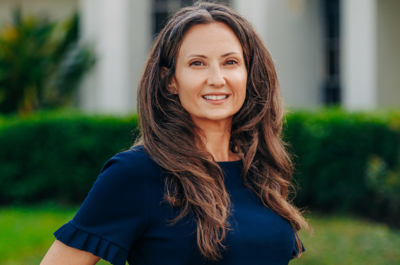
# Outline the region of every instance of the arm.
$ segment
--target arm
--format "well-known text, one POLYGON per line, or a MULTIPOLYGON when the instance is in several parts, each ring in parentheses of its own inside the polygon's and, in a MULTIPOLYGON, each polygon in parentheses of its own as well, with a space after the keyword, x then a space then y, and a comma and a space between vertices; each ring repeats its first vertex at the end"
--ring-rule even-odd
POLYGON ((94 265, 101 259, 91 253, 67 246, 60 241, 55 239, 55 241, 48 251, 40 264, 41 265, 62 265, 66 264, 71 265, 69 264, 84 265, 94 265))

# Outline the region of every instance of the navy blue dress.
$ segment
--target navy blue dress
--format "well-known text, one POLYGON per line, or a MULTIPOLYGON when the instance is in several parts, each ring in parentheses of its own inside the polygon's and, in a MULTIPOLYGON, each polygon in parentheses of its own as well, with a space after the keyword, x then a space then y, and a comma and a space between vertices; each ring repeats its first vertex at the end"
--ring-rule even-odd
MULTIPOLYGON (((180 209, 171 207, 163 198, 165 179, 165 174, 160 166, 153 161, 145 152, 143 146, 137 146, 127 151, 118 154, 107 161, 87 197, 73 219, 58 229, 54 234, 57 239, 69 246, 92 253, 116 265, 125 265, 126 261, 132 265, 203 265, 208 264, 206 260, 199 252, 196 239, 196 224, 193 217, 190 213, 171 227, 168 221, 179 215, 180 209)), ((281 265, 287 265, 292 258, 297 252, 295 245, 295 233, 287 221, 264 206, 258 196, 245 186, 240 177, 242 160, 227 162, 218 162, 225 175, 225 182, 227 190, 231 196, 232 208, 232 216, 228 219, 234 231, 229 231, 224 242, 228 249, 222 252, 222 260, 211 264, 248 265, 256 264, 281 265)))

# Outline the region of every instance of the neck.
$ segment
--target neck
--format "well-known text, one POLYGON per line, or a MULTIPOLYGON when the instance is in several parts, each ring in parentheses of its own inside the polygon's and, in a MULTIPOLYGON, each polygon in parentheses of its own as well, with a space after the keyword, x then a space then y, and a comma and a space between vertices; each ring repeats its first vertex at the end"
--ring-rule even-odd
POLYGON ((229 148, 230 135, 231 131, 231 119, 227 120, 219 121, 195 121, 197 125, 203 132, 205 136, 203 140, 204 145, 207 151, 214 157, 215 161, 235 161, 241 159, 238 155, 233 153, 229 148))

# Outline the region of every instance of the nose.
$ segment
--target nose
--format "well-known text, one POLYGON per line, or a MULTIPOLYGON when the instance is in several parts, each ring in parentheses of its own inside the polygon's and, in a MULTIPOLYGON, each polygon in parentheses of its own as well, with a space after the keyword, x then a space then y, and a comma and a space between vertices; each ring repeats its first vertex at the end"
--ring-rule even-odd
POLYGON ((208 85, 216 87, 220 87, 225 85, 226 83, 226 81, 224 77, 221 72, 221 69, 217 66, 213 66, 215 67, 211 67, 209 71, 209 76, 207 82, 208 85))

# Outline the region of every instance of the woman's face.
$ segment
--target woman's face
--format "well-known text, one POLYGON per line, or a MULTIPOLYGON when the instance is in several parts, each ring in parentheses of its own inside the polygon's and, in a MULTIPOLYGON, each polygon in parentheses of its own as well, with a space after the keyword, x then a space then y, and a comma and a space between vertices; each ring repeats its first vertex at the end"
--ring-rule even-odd
POLYGON ((178 94, 183 108, 190 113, 195 122, 225 121, 231 122, 232 116, 239 111, 245 100, 246 92, 247 70, 246 70, 242 47, 238 39, 230 27, 223 23, 219 22, 215 22, 208 24, 202 24, 191 27, 184 37, 177 57, 175 74, 169 87, 178 94))

